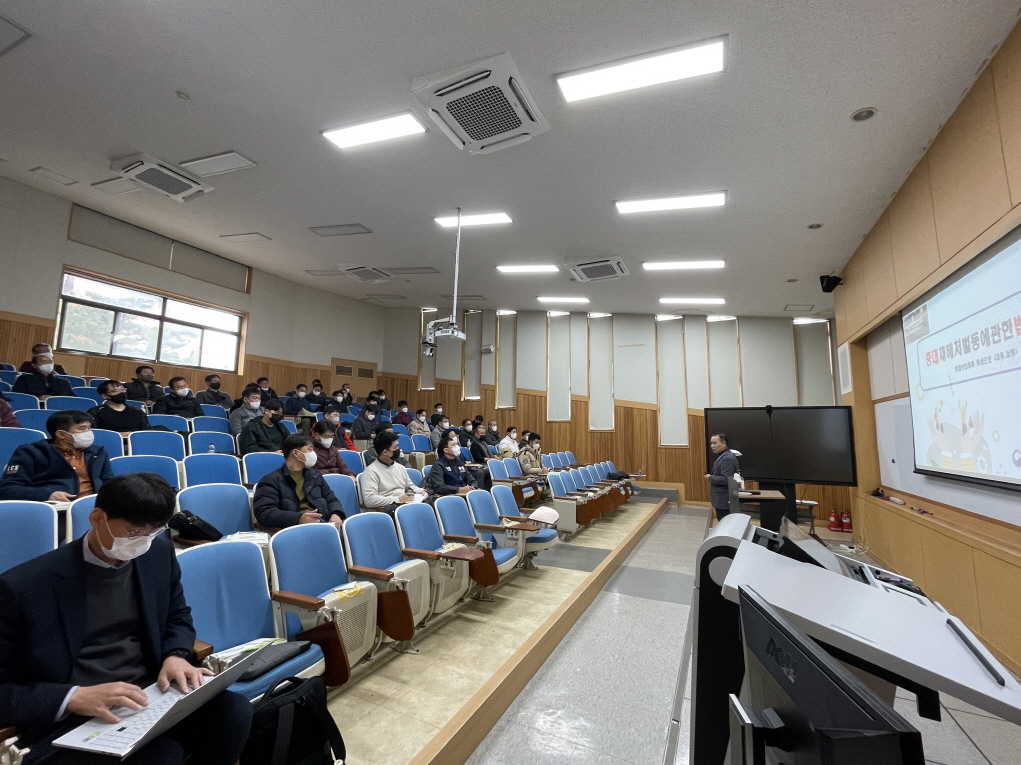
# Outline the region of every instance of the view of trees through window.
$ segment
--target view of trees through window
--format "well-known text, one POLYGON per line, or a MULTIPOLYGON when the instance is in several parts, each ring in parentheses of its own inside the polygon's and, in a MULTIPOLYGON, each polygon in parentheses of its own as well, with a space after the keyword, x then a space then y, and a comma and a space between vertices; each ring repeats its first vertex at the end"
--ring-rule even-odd
POLYGON ((58 349, 170 364, 231 371, 237 370, 241 323, 240 314, 165 297, 69 271, 64 273, 58 324, 58 349))

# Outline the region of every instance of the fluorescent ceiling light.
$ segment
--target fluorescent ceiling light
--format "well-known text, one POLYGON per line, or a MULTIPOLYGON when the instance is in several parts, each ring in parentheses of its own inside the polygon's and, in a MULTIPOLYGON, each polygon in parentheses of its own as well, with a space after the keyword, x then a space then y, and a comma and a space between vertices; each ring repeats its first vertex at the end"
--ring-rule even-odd
POLYGON ((557 78, 557 82, 568 102, 684 79, 700 75, 723 71, 725 62, 725 43, 721 40, 710 42, 636 58, 557 78))
POLYGON ((643 266, 644 270, 651 271, 709 269, 723 269, 726 263, 722 260, 693 260, 691 261, 661 261, 643 262, 643 266))
POLYGON ((737 319, 737 316, 717 315, 713 315, 706 318, 707 322, 713 322, 732 321, 737 319))
POLYGON ((655 317, 656 322, 677 320, 683 318, 683 315, 669 314, 658 314, 655 317))
POLYGON ((503 273, 549 273, 558 272, 559 268, 555 265, 501 265, 496 268, 503 273))
POLYGON ((583 297, 568 297, 570 296, 556 297, 543 296, 536 299, 540 302, 547 303, 589 303, 590 299, 583 297))
MULTIPOLYGON (((461 215, 461 226, 466 226, 508 223, 513 221, 505 212, 497 212, 497 213, 466 215, 461 215)), ((456 227, 458 222, 457 215, 453 216, 439 217, 433 219, 442 227, 451 228, 456 227)))
POLYGON ((340 148, 347 148, 424 132, 424 127, 410 112, 393 117, 334 130, 325 131, 321 134, 340 148))
POLYGON ((726 204, 726 192, 715 192, 713 193, 664 198, 619 201, 615 203, 619 213, 624 214, 672 210, 692 209, 722 206, 726 204))
POLYGON ((547 314, 548 317, 557 317, 568 316, 571 314, 566 311, 548 311, 547 314))
POLYGON ((481 400, 481 396, 465 396, 465 400, 474 401, 481 400))
POLYGON ((587 314, 587 318, 607 318, 612 316, 612 313, 598 312, 591 312, 587 314))
POLYGON ((423 308, 421 309, 422 313, 426 313, 437 312, 438 310, 437 308, 427 307, 428 308, 423 308))
POLYGON ((496 313, 497 316, 504 316, 515 315, 517 312, 514 310, 497 310, 496 313))
POLYGON ((683 297, 677 298, 662 298, 658 301, 662 304, 693 305, 721 305, 725 304, 725 299, 721 298, 683 297))
POLYGON ((797 325, 809 324, 822 323, 827 323, 828 319, 823 318, 803 317, 794 318, 793 323, 797 325))

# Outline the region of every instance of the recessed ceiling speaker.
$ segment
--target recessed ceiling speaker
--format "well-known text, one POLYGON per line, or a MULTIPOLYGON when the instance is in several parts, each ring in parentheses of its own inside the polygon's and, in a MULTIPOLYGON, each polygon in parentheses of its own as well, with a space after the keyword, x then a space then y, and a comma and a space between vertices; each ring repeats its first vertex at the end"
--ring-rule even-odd
POLYGON ((822 290, 825 293, 831 293, 842 283, 842 279, 838 276, 830 275, 821 275, 819 278, 822 290))

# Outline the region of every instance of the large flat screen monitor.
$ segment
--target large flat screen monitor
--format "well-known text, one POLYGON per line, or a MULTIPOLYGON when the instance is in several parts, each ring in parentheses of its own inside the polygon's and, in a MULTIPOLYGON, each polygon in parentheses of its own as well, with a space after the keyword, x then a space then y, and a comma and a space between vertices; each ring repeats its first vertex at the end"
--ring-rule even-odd
POLYGON ((1021 301, 1021 229, 1016 229, 902 312, 912 420, 915 472, 1021 488, 1021 301))
POLYGON ((772 434, 766 407, 705 408, 707 466, 711 467, 716 457, 708 448, 711 435, 722 432, 727 435, 730 448, 742 452, 739 461, 742 477, 749 480, 829 485, 856 485, 856 473, 851 408, 839 406, 813 407, 772 407, 772 434))

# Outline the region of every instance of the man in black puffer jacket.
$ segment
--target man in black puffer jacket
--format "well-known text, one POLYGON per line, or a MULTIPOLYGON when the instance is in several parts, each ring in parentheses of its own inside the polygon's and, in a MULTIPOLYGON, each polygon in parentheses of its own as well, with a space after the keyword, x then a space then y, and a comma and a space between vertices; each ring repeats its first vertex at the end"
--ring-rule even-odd
POLYGON ((313 446, 312 438, 304 435, 296 434, 288 437, 283 444, 282 451, 285 456, 285 465, 265 475, 257 484, 253 504, 255 517, 261 527, 273 529, 285 528, 302 523, 331 523, 339 529, 346 516, 343 507, 320 473, 314 467, 317 458, 313 446))

